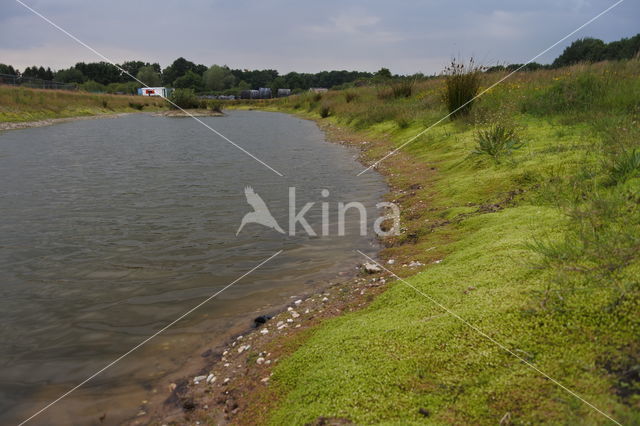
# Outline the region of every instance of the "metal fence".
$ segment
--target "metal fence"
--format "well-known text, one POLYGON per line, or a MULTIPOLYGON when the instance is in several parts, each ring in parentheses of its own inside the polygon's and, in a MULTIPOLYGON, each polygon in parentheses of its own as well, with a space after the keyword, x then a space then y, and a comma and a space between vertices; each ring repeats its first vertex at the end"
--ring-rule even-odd
POLYGON ((32 88, 65 90, 78 90, 77 84, 73 83, 63 83, 50 80, 44 80, 36 78, 19 76, 7 74, 0 74, 0 84, 20 86, 32 88))

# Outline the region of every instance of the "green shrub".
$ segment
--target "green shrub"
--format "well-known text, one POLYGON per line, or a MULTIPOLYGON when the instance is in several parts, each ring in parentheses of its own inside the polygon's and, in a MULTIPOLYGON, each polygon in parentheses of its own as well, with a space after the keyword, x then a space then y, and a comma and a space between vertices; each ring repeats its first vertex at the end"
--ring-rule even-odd
POLYGON ((326 118, 331 115, 331 107, 327 104, 323 104, 320 109, 320 115, 322 118, 326 118))
POLYGON ((312 96, 312 101, 314 102, 318 102, 322 99, 323 95, 322 93, 314 93, 312 96))
MULTIPOLYGON (((200 105, 200 101, 195 94, 194 89, 175 89, 171 95, 170 100, 176 105, 181 108, 198 108, 200 105)), ((176 109, 175 105, 171 105, 172 109, 176 109)))
POLYGON ((218 101, 213 101, 209 103, 209 109, 214 112, 221 113, 222 113, 222 102, 218 101))
POLYGON ((501 157, 511 154, 513 151, 522 147, 523 145, 515 129, 512 127, 499 124, 495 124, 487 129, 479 130, 476 135, 476 139, 477 145, 475 149, 472 153, 478 155, 488 155, 498 162, 501 157))
POLYGON ((482 67, 475 64, 472 57, 467 65, 457 62, 454 59, 444 72, 445 76, 445 88, 444 99, 452 119, 467 115, 471 110, 474 100, 478 93, 480 87, 482 67))

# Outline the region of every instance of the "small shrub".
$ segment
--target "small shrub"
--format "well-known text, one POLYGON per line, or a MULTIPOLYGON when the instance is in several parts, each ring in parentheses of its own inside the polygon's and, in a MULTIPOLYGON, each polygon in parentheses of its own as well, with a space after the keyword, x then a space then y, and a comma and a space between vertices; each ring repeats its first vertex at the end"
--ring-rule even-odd
POLYGON ((312 101, 314 102, 318 102, 322 99, 323 95, 322 93, 314 93, 312 97, 312 101))
POLYGON ((214 112, 221 113, 222 113, 222 103, 218 101, 213 101, 209 103, 209 109, 214 112))
POLYGON ((358 93, 352 91, 348 91, 344 93, 346 103, 349 103, 355 100, 359 97, 358 93))
POLYGON ((130 108, 139 110, 143 110, 144 106, 144 104, 135 102, 129 102, 128 104, 130 108))
POLYGON ((472 57, 467 65, 457 62, 454 59, 444 72, 445 76, 445 89, 444 98, 452 119, 468 115, 471 109, 480 87, 481 73, 483 68, 475 64, 472 57))
POLYGON ((523 145, 514 128, 507 126, 496 124, 487 129, 478 131, 476 136, 477 148, 471 153, 478 155, 487 155, 498 161, 503 156, 511 154, 515 150, 520 149, 523 145))
POLYGON ((403 80, 403 81, 392 86, 391 90, 394 98, 408 98, 412 96, 413 92, 414 82, 411 80, 403 80))
POLYGON ((102 106, 103 108, 107 108, 109 107, 108 102, 106 99, 102 99, 101 104, 102 102, 102 106))
MULTIPOLYGON (((176 105, 181 108, 198 108, 200 105, 200 101, 195 94, 194 89, 175 89, 171 95, 170 100, 176 105)), ((177 108, 173 105, 170 106, 174 109, 177 108)))
POLYGON ((322 118, 326 118, 330 116, 331 114, 331 108, 329 105, 325 104, 321 106, 320 111, 320 115, 322 118))

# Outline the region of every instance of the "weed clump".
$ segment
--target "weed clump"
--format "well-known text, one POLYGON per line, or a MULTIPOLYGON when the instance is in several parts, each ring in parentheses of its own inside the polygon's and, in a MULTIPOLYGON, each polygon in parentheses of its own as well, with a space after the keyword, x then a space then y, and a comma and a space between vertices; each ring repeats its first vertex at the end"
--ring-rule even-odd
POLYGON ((344 93, 344 95, 346 103, 349 103, 355 100, 359 97, 358 93, 357 93, 353 91, 348 91, 344 93))
POLYGON ((444 99, 448 109, 453 119, 468 115, 471 109, 480 87, 482 67, 475 64, 472 57, 467 65, 453 60, 449 66, 445 68, 444 72, 445 78, 445 88, 444 99))
POLYGON ((331 107, 327 104, 323 104, 320 109, 320 115, 322 118, 326 118, 330 116, 331 114, 331 107))
POLYGON ((413 95, 414 82, 410 80, 404 80, 392 86, 391 89, 394 98, 409 98, 413 95))
POLYGON ((476 140, 477 144, 475 150, 471 152, 476 155, 487 155, 493 158, 494 161, 499 162, 502 157, 509 155, 514 151, 522 147, 523 144, 514 127, 500 124, 494 124, 487 129, 479 130, 476 135, 476 140))
POLYGON ((638 149, 634 149, 623 152, 614 158, 612 160, 611 169, 609 174, 612 184, 618 184, 623 183, 629 179, 636 177, 640 177, 640 152, 638 149))
POLYGON ((377 93, 378 99, 383 100, 388 100, 404 98, 409 98, 412 96, 414 88, 414 82, 410 80, 405 80, 398 83, 394 84, 390 86, 385 86, 378 88, 377 93))

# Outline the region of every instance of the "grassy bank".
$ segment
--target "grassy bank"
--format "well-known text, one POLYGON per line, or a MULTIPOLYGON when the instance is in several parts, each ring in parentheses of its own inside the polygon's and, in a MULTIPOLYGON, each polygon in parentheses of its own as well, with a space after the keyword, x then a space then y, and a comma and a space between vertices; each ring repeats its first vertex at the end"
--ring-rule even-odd
MULTIPOLYGON (((333 318, 294 340, 291 354, 278 362, 268 388, 252 396, 263 421, 272 424, 302 424, 329 419, 358 423, 507 424, 608 424, 609 419, 468 326, 473 325, 616 420, 625 424, 640 424, 640 320, 639 309, 640 271, 640 65, 637 60, 517 74, 475 102, 468 116, 442 123, 379 165, 394 189, 393 196, 402 205, 403 235, 388 241, 382 257, 403 260, 386 266, 409 283, 395 282, 366 309, 333 318), (426 264, 418 273, 401 264, 410 258, 426 264), (440 308, 433 299, 462 317, 468 324, 440 308), (511 142, 499 144, 505 128, 511 142)), ((365 161, 376 161, 446 113, 443 78, 414 83, 408 92, 390 85, 299 96, 259 106, 289 112, 357 132, 365 161)), ((482 75, 481 86, 486 88, 504 74, 482 75)))
POLYGON ((10 86, 0 86, 0 122, 25 122, 49 119, 107 114, 146 111, 155 111, 166 109, 165 102, 159 99, 120 95, 96 94, 84 92, 74 92, 55 90, 45 90, 25 88, 10 86))

